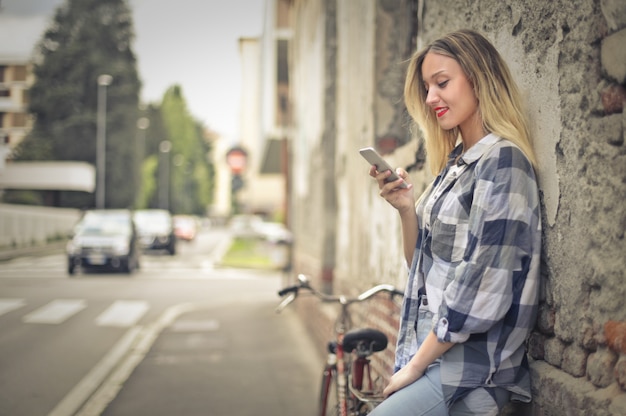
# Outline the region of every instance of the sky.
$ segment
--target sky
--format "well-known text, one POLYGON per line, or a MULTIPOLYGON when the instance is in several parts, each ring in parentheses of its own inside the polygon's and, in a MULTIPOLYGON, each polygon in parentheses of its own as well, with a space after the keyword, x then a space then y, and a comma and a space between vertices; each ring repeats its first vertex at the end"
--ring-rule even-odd
MULTIPOLYGON (((194 118, 231 141, 238 141, 240 130, 238 126, 241 95, 241 72, 238 39, 242 37, 257 37, 262 34, 263 16, 266 0, 127 0, 133 12, 135 35, 134 49, 137 59, 139 75, 143 84, 141 98, 144 103, 160 103, 165 91, 173 85, 180 85, 191 114, 194 118)), ((50 22, 58 5, 63 4, 65 0, 0 0, 0 56, 28 56, 50 22)))

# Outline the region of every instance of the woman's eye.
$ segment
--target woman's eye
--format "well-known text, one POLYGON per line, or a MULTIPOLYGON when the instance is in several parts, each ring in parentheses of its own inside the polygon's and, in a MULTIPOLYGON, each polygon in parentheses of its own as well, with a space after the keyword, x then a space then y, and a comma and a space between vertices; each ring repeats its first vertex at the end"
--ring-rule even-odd
POLYGON ((448 81, 447 79, 446 81, 444 81, 438 84, 438 85, 440 88, 444 88, 447 85, 448 81))

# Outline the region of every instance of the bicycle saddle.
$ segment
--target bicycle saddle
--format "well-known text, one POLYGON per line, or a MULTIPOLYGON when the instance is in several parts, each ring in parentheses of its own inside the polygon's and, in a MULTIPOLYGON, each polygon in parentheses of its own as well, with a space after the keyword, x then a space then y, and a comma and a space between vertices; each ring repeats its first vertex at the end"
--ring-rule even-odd
POLYGON ((384 350, 387 346, 388 342, 388 338, 385 334, 378 330, 370 328, 363 328, 361 329, 356 329, 348 331, 344 336, 343 343, 344 351, 349 353, 356 349, 360 345, 361 345, 369 349, 370 347, 372 352, 376 352, 384 350))

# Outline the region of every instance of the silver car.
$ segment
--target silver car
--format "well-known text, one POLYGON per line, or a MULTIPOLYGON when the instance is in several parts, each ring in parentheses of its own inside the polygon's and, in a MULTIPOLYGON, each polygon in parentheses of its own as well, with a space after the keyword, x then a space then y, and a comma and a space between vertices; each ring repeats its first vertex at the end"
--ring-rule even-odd
POLYGON ((68 274, 74 275, 77 268, 86 269, 115 270, 130 274, 140 266, 140 251, 138 247, 137 235, 131 211, 124 209, 87 210, 75 227, 73 235, 66 247, 68 263, 68 274))

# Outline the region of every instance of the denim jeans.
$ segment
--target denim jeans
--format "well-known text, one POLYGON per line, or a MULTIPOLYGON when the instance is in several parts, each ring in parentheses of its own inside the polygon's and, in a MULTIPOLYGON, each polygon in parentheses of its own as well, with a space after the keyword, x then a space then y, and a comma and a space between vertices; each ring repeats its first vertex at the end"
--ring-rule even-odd
MULTIPOLYGON (((510 393, 502 388, 477 388, 459 401, 454 403, 449 410, 445 403, 442 390, 440 372, 440 362, 436 361, 428 367, 424 375, 419 379, 391 395, 372 411, 368 416, 445 416, 449 415, 460 416, 478 415, 485 416, 496 416, 501 408, 509 401, 510 393)), ((432 314, 422 305, 418 313, 418 322, 416 326, 418 345, 422 343, 428 333, 432 328, 432 314)))
POLYGON ((423 415, 436 416, 448 416, 448 411, 443 398, 440 375, 439 371, 440 367, 439 363, 435 363, 429 367, 423 376, 413 383, 401 389, 390 396, 386 399, 371 412, 368 416, 419 416, 423 415))

